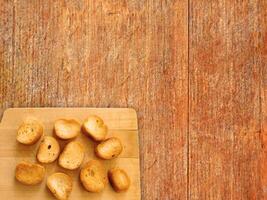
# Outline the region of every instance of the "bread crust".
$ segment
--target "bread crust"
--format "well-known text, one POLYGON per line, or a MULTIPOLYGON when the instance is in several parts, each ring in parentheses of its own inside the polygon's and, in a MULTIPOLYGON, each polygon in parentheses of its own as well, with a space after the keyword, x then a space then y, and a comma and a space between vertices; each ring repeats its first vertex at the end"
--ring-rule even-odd
POLYGON ((82 184, 87 191, 95 193, 98 193, 104 190, 105 186, 107 183, 107 178, 106 173, 104 167, 101 162, 100 162, 96 160, 92 160, 88 162, 82 167, 80 174, 80 179, 82 184))
POLYGON ((18 129, 16 138, 18 142, 19 142, 26 145, 31 145, 37 142, 43 134, 43 126, 36 120, 31 119, 22 123, 18 129))
POLYGON ((69 175, 59 172, 55 173, 54 173, 47 178, 47 182, 46 184, 49 189, 56 198, 60 200, 67 200, 72 190, 73 185, 71 177, 69 175))
POLYGON ((59 119, 55 121, 54 127, 54 131, 55 135, 61 139, 65 139, 64 140, 68 139, 72 139, 78 136, 81 130, 81 126, 79 122, 73 119, 59 119))
POLYGON ((130 186, 130 179, 126 172, 122 169, 118 168, 113 168, 108 171, 108 177, 111 184, 113 188, 116 192, 122 192, 128 190, 128 189, 130 186))
POLYGON ((66 145, 63 151, 60 155, 59 160, 59 165, 64 168, 66 169, 73 170, 79 168, 83 161, 84 157, 84 149, 80 142, 74 141, 72 141, 66 145))
POLYGON ((96 146, 95 151, 96 155, 100 158, 108 160, 111 159, 118 157, 118 155, 122 152, 123 148, 122 144, 120 140, 121 139, 119 139, 115 137, 111 137, 103 141, 96 146))
POLYGON ((37 160, 42 163, 51 163, 55 161, 58 157, 60 153, 60 146, 58 142, 54 137, 50 136, 45 136, 41 142, 37 153, 37 160))
POLYGON ((82 128, 83 132, 95 141, 103 141, 106 137, 108 131, 108 127, 105 125, 103 120, 99 117, 95 115, 91 115, 93 116, 89 116, 84 122, 82 128))
POLYGON ((41 182, 42 182, 43 179, 45 174, 45 168, 42 166, 38 164, 27 162, 24 161, 17 164, 15 171, 15 176, 18 181, 26 185, 35 185, 41 182))

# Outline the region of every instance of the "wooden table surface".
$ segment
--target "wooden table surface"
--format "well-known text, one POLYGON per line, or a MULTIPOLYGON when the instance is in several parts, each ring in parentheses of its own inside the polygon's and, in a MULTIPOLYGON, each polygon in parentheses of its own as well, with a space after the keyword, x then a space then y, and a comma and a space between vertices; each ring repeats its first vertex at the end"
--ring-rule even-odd
POLYGON ((267 198, 267 0, 102 0, 50 0, 46 1, 36 0, 0 0, 0 104, 2 111, 10 107, 132 107, 138 112, 140 137, 141 174, 142 184, 142 199, 174 200, 183 199, 199 200, 230 199, 255 200, 267 198))

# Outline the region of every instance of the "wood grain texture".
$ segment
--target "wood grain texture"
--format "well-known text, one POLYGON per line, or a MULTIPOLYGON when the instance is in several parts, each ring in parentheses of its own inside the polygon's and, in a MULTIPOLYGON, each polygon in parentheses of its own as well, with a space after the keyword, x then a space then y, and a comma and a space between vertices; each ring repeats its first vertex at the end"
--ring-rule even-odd
POLYGON ((132 107, 137 110, 139 122, 142 190, 142 199, 186 199, 187 193, 187 155, 188 79, 188 0, 171 1, 153 0, 127 0, 123 1, 107 0, 64 0, 53 1, 29 0, 11 1, 1 0, 0 24, 0 54, 0 101, 1 109, 12 107, 32 107, 36 106, 57 107, 132 107))
POLYGON ((267 100, 266 84, 267 80, 266 51, 267 42, 266 25, 267 4, 265 0, 215 0, 211 1, 205 0, 127 0, 123 1, 107 0, 81 0, 35 1, 31 0, 11 1, 0 0, 0 104, 2 110, 9 107, 49 106, 66 107, 88 106, 93 107, 132 107, 137 110, 139 119, 142 190, 142 199, 267 199, 267 175, 266 169, 267 159, 266 124, 267 116, 267 100))
MULTIPOLYGON (((189 69, 190 87, 189 99, 190 103, 189 116, 189 156, 189 199, 266 199, 266 192, 262 188, 261 176, 266 177, 266 173, 260 170, 262 162, 261 157, 266 161, 266 152, 262 151, 261 130, 261 78, 266 75, 266 62, 262 46, 266 46, 266 41, 262 38, 267 36, 265 30, 266 23, 263 19, 266 15, 266 6, 264 1, 205 1, 191 0, 190 5, 190 40, 189 69)), ((264 91, 267 86, 262 86, 264 91)), ((264 110, 267 105, 263 104, 264 110)))
MULTIPOLYGON (((141 200, 140 183, 139 144, 138 139, 137 115, 133 109, 123 108, 34 108, 13 108, 5 111, 3 118, 0 125, 0 156, 1 163, 0 168, 1 177, 0 182, 0 191, 2 198, 19 199, 27 199, 32 198, 41 200, 44 199, 54 199, 53 195, 46 189, 46 183, 45 179, 40 185, 30 187, 23 185, 14 179, 14 173, 16 165, 21 161, 29 161, 36 162, 36 153, 41 140, 38 141, 36 145, 27 146, 20 144, 16 141, 17 130, 21 123, 28 118, 36 118, 39 122, 43 124, 45 135, 53 135, 54 123, 56 119, 63 118, 73 118, 77 120, 82 124, 88 115, 96 114, 102 118, 109 127, 108 137, 116 136, 120 139, 123 145, 123 151, 117 158, 106 161, 102 161, 106 171, 113 167, 120 167, 126 170, 129 175, 131 182, 130 188, 125 193, 115 193, 109 183, 101 194, 95 194, 86 192, 80 183, 79 178, 80 169, 74 170, 66 170, 62 168, 55 162, 51 164, 45 164, 46 172, 45 177, 57 172, 64 172, 71 176, 73 181, 73 188, 69 199, 85 199, 104 200, 108 199, 113 200, 125 199, 130 200, 141 200)), ((94 153, 95 143, 83 134, 79 134, 75 140, 81 143, 85 151, 85 156, 83 164, 93 159, 98 159, 94 153)), ((68 141, 58 140, 62 150, 68 141)))
POLYGON ((261 82, 261 111, 262 109, 261 118, 261 136, 262 146, 260 171, 261 173, 261 183, 263 194, 262 199, 267 199, 267 167, 266 169, 267 163, 267 2, 263 1, 260 5, 264 12, 262 12, 259 18, 260 19, 259 28, 261 29, 262 33, 259 38, 260 42, 261 40, 261 45, 259 45, 259 49, 258 50, 260 55, 261 63, 261 71, 262 75, 261 82))

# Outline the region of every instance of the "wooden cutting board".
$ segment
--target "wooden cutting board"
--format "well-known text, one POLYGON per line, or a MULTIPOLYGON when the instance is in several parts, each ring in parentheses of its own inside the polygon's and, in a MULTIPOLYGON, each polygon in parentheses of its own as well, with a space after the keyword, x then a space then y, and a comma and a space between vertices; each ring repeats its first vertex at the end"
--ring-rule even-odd
MULTIPOLYGON (((46 169, 46 176, 58 171, 67 173, 71 176, 74 182, 72 192, 69 199, 116 200, 137 200, 141 199, 140 188, 139 148, 138 137, 138 133, 137 116, 135 110, 127 108, 13 108, 5 111, 0 126, 0 184, 1 199, 8 198, 9 200, 14 199, 55 199, 45 185, 46 179, 39 185, 35 186, 25 186, 15 180, 14 175, 14 171, 17 163, 23 160, 36 162, 35 158, 37 149, 41 140, 37 144, 30 146, 25 146, 16 142, 16 132, 19 125, 26 119, 30 117, 36 118, 43 123, 45 135, 52 135, 53 131, 53 124, 56 119, 63 118, 74 118, 81 122, 89 115, 94 114, 100 116, 105 122, 109 128, 108 136, 115 136, 120 138, 124 146, 124 150, 118 158, 110 161, 101 161, 104 163, 106 170, 114 166, 121 167, 127 171, 131 180, 131 186, 127 192, 121 193, 115 193, 109 184, 102 193, 96 194, 90 193, 84 190, 79 180, 79 169, 73 171, 64 169, 58 166, 56 162, 45 165, 46 169)), ((86 150, 86 155, 83 163, 91 159, 97 159, 94 154, 93 148, 95 143, 81 133, 77 139, 83 144, 86 150)), ((67 142, 60 141, 62 149, 67 142)))

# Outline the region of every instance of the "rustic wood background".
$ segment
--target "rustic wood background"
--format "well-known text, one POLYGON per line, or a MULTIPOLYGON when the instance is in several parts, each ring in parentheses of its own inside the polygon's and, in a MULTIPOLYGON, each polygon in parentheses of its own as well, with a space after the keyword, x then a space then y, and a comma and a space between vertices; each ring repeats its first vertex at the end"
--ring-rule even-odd
POLYGON ((137 110, 139 119, 141 164, 142 198, 164 200, 191 199, 195 200, 234 199, 252 200, 267 199, 267 0, 261 0, 46 0, 0 0, 0 104, 2 111, 9 107, 77 107, 81 106, 94 107, 131 107, 137 110))

